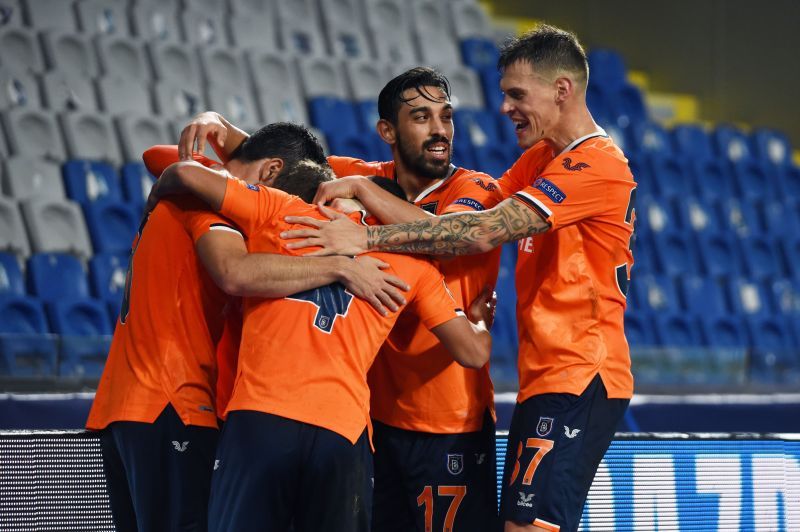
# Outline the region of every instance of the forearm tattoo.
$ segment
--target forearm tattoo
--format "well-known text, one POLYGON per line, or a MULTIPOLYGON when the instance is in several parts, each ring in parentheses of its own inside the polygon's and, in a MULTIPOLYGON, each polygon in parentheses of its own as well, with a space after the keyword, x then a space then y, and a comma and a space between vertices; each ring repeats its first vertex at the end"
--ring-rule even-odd
POLYGON ((516 240, 546 231, 550 227, 548 223, 528 208, 515 200, 508 200, 495 208, 487 211, 452 214, 408 223, 384 226, 372 226, 367 228, 367 246, 371 250, 441 255, 465 255, 483 252, 509 241, 516 240))

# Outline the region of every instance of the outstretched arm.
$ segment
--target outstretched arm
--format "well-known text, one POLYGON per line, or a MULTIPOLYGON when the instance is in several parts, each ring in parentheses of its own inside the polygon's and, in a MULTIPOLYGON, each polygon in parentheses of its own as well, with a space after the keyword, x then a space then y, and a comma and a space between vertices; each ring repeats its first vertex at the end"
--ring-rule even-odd
POLYGON ((215 211, 219 211, 222 205, 229 177, 225 173, 212 169, 193 161, 182 161, 168 166, 161 175, 152 188, 147 203, 147 211, 152 210, 160 199, 166 196, 185 193, 191 193, 205 202, 215 211))
POLYGON ((462 316, 450 320, 436 327, 431 330, 459 364, 465 367, 477 369, 482 367, 489 361, 492 343, 489 331, 493 322, 496 303, 496 296, 490 287, 486 287, 471 305, 469 320, 462 316))
POLYGON ((373 250, 380 251, 442 255, 466 255, 486 252, 506 242, 517 240, 548 230, 551 225, 530 209, 514 199, 506 199, 494 208, 484 211, 452 214, 395 225, 362 227, 357 225, 334 211, 322 210, 333 221, 323 222, 305 217, 287 217, 287 222, 308 225, 309 229, 298 229, 282 233, 281 237, 287 239, 302 238, 303 240, 289 244, 288 248, 300 248, 312 246, 322 246, 313 255, 348 254, 354 255, 373 250))
POLYGON ((369 213, 376 217, 384 224, 393 224, 411 222, 431 217, 432 215, 408 201, 402 199, 376 185, 370 178, 362 176, 349 176, 320 184, 313 203, 324 205, 337 198, 357 199, 369 213))

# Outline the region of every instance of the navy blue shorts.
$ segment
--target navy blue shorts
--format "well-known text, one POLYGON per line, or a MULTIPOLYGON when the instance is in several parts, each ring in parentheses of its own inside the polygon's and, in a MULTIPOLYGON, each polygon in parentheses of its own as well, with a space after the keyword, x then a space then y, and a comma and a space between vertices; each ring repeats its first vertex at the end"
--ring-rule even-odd
POLYGON ((224 426, 215 463, 209 506, 209 532, 287 531, 292 525, 295 532, 320 531, 369 532, 372 498, 372 456, 366 429, 354 445, 341 435, 320 427, 265 413, 243 410, 230 412, 224 426))
POLYGON ((610 444, 620 421, 629 403, 628 399, 608 399, 606 390, 598 374, 581 395, 551 393, 534 396, 515 406, 510 429, 503 478, 500 515, 503 520, 519 523, 530 523, 549 530, 577 531, 586 498, 598 466, 610 444))
POLYGON ((207 508, 214 457, 219 433, 217 429, 183 424, 173 407, 169 404, 153 423, 131 422, 114 422, 100 432, 104 469, 116 532, 192 531, 205 532, 207 528, 207 508))
POLYGON ((457 434, 435 434, 404 430, 373 421, 375 453, 375 484, 373 510, 373 532, 447 531, 452 532, 490 532, 498 529, 496 472, 495 465, 495 432, 492 418, 488 415, 482 431, 457 434))

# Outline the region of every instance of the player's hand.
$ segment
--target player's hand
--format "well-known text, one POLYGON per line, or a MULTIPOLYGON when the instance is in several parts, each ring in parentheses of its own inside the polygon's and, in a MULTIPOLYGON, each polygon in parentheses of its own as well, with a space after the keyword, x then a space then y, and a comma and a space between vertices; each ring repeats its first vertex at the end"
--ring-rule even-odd
POLYGON ((361 181, 367 178, 361 176, 349 176, 322 183, 319 186, 317 192, 312 203, 319 205, 326 205, 331 201, 337 198, 343 198, 348 199, 353 198, 357 198, 357 190, 361 181))
POLYGON ((353 199, 340 198, 336 198, 330 202, 330 207, 336 210, 345 214, 350 214, 354 212, 358 212, 364 210, 363 205, 357 201, 353 199))
POLYGON ((475 299, 470 306, 469 311, 469 318, 474 324, 483 321, 487 329, 491 328, 494 320, 497 301, 497 297, 491 286, 487 285, 475 299))
POLYGON ((355 256, 367 251, 367 228, 357 224, 345 215, 327 207, 320 206, 320 212, 329 218, 330 222, 308 217, 288 216, 284 219, 287 223, 308 226, 304 229, 296 229, 282 232, 279 236, 283 239, 302 239, 285 245, 289 249, 298 249, 317 246, 323 248, 310 253, 305 256, 315 256, 336 255, 355 256))
POLYGON ((178 147, 178 151, 180 160, 193 160, 192 153, 196 152, 200 154, 204 153, 207 138, 218 146, 224 146, 226 137, 228 132, 218 113, 209 111, 201 113, 194 117, 184 128, 181 133, 178 147))
POLYGON ((407 302, 400 291, 407 291, 411 288, 401 279, 384 271, 391 265, 373 257, 365 256, 351 261, 349 266, 343 273, 342 284, 355 296, 370 303, 381 315, 386 316, 388 311, 395 312, 407 302))

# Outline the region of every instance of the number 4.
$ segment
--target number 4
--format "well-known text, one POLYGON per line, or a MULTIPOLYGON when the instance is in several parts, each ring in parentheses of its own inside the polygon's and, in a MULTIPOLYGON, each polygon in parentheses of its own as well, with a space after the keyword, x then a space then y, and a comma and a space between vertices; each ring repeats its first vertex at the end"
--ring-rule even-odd
MULTIPOLYGON (((452 532, 455 518, 458 509, 467 492, 467 486, 438 486, 437 493, 440 496, 446 496, 453 497, 445 517, 445 521, 443 527, 443 532, 452 532)), ((432 532, 433 510, 433 493, 432 486, 425 486, 422 492, 417 498, 418 506, 425 506, 425 512, 424 516, 425 522, 425 532, 432 532)))

